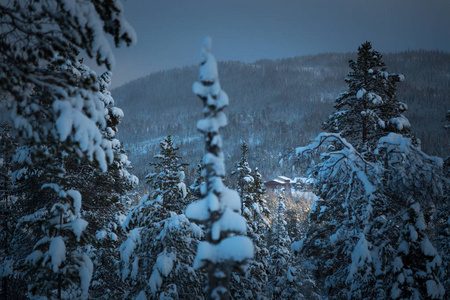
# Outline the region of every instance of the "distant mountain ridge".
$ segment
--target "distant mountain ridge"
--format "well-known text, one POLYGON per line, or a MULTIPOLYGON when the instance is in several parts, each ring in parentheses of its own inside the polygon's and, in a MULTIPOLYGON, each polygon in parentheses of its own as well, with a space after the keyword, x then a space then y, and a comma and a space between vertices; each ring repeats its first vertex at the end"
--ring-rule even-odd
MULTIPOLYGON (((292 170, 288 164, 279 164, 280 155, 308 142, 321 131, 321 124, 333 110, 333 99, 348 88, 344 80, 349 70, 348 60, 356 57, 356 53, 329 53, 275 60, 261 60, 254 63, 228 62, 219 63, 219 76, 222 88, 230 97, 230 107, 226 109, 229 125, 223 130, 224 146, 228 174, 240 157, 240 144, 245 140, 249 145, 250 153, 249 160, 251 167, 258 167, 266 179, 282 174, 295 176, 300 170, 292 170)), ((185 161, 191 165, 187 171, 188 178, 193 177, 193 170, 203 154, 203 141, 196 129, 196 122, 201 117, 202 103, 191 91, 193 82, 197 79, 198 67, 192 66, 154 73, 112 90, 117 105, 124 110, 125 117, 120 127, 119 137, 130 152, 130 158, 140 179, 150 171, 148 164, 159 150, 159 142, 167 135, 172 135, 185 161)), ((409 111, 405 114, 412 124, 412 130, 422 141, 422 148, 426 153, 443 157, 450 154, 450 130, 443 129, 445 114, 450 107, 450 54, 437 51, 408 51, 397 53, 383 55, 388 71, 403 74, 406 80, 398 85, 398 98, 409 106, 409 111)))

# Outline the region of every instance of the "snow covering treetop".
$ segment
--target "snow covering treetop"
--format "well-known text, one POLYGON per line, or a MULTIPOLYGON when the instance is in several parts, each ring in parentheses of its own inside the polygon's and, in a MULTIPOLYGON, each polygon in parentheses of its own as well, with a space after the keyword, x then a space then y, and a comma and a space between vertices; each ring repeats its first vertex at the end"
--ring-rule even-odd
POLYGON ((210 37, 205 37, 202 42, 200 56, 199 81, 194 83, 193 91, 203 102, 204 106, 202 119, 198 121, 197 129, 204 134, 205 148, 205 154, 203 160, 204 169, 202 174, 205 178, 206 187, 201 190, 203 198, 191 204, 186 208, 186 216, 197 221, 205 224, 206 241, 202 242, 199 246, 195 260, 194 267, 198 268, 205 267, 208 271, 208 280, 207 293, 211 299, 228 299, 230 272, 234 268, 244 268, 247 260, 253 258, 253 246, 249 237, 239 236, 246 233, 245 219, 239 213, 241 205, 239 196, 235 191, 227 189, 223 184, 222 179, 225 175, 224 156, 222 152, 222 140, 218 130, 227 124, 227 120, 223 110, 228 104, 228 96, 221 90, 218 78, 217 64, 214 56, 210 53, 212 43, 210 37))
POLYGON ((345 80, 348 85, 348 91, 340 94, 335 100, 334 106, 336 110, 323 124, 323 129, 332 132, 338 133, 352 143, 355 148, 367 157, 371 156, 370 151, 374 149, 379 138, 390 132, 396 132, 411 137, 409 121, 402 114, 407 110, 407 106, 398 100, 396 94, 396 83, 404 81, 404 76, 400 74, 387 73, 385 63, 381 60, 382 56, 378 51, 373 50, 370 42, 365 42, 359 47, 357 60, 349 60, 349 66, 351 70, 345 80))

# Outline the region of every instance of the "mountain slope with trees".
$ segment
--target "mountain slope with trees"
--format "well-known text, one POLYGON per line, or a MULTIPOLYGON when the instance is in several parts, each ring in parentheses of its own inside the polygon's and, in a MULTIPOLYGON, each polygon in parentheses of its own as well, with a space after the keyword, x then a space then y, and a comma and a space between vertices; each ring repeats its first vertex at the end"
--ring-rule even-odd
MULTIPOLYGON (((228 170, 232 169, 231 162, 239 160, 240 146, 243 141, 247 142, 250 151, 249 162, 258 166, 265 179, 280 174, 293 175, 297 172, 279 166, 280 155, 298 145, 310 142, 320 131, 321 124, 331 114, 333 101, 346 87, 345 77, 349 71, 348 60, 357 58, 355 53, 331 53, 276 60, 263 60, 250 64, 238 62, 219 62, 221 82, 226 87, 232 103, 228 113, 228 124, 223 133, 226 142, 224 150, 228 170)), ((190 165, 186 172, 188 182, 195 176, 194 168, 200 158, 201 148, 201 136, 195 128, 196 121, 201 117, 201 105, 190 92, 196 77, 196 68, 192 66, 152 74, 114 89, 112 93, 127 117, 121 125, 119 136, 125 145, 135 166, 135 174, 142 178, 146 173, 147 162, 158 149, 160 140, 169 133, 180 147, 181 154, 190 165)), ((450 106, 450 54, 436 51, 408 51, 399 53, 383 54, 383 60, 387 66, 387 72, 404 74, 405 80, 397 84, 397 100, 409 104, 405 117, 412 123, 411 132, 422 141, 422 150, 429 154, 444 157, 448 156, 450 143, 450 131, 444 129, 445 113, 450 106)))

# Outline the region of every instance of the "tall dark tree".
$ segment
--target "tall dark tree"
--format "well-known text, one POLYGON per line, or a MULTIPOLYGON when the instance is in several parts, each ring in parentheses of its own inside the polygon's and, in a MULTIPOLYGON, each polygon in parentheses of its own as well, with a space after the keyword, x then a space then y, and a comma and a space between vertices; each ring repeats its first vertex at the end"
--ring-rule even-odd
POLYGON ((252 170, 249 165, 247 158, 249 151, 246 143, 244 141, 242 144, 242 154, 241 158, 237 164, 236 170, 232 172, 232 175, 236 176, 237 182, 237 191, 241 199, 242 205, 242 213, 245 214, 245 210, 250 206, 251 206, 250 191, 249 191, 254 179, 250 174, 252 170))
POLYGON ((198 163, 195 171, 196 177, 193 184, 190 186, 190 190, 193 196, 197 199, 201 198, 201 188, 203 183, 204 185, 204 181, 205 179, 203 173, 204 167, 202 161, 199 162, 201 163, 198 163))
POLYGON ((446 125, 443 126, 447 129, 450 129, 450 110, 448 110, 446 114, 445 121, 446 121, 446 125))
POLYGON ((396 92, 396 84, 404 80, 403 75, 387 73, 385 64, 382 60, 382 55, 377 51, 373 50, 370 42, 365 42, 358 49, 357 60, 350 60, 349 65, 351 69, 345 80, 349 87, 348 91, 341 93, 335 100, 334 106, 336 110, 322 126, 326 131, 339 133, 351 143, 358 151, 363 152, 367 151, 376 147, 377 140, 388 132, 395 132, 408 135, 410 130, 410 122, 401 114, 407 110, 406 104, 402 103, 397 99, 396 92))

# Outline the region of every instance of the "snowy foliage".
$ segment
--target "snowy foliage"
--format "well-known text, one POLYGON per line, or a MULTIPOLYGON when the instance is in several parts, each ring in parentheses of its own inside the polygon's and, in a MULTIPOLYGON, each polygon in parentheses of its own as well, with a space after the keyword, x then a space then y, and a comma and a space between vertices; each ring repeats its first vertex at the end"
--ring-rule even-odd
POLYGON ((314 281, 308 277, 308 273, 301 269, 301 265, 294 265, 295 259, 291 254, 290 248, 291 242, 286 226, 286 211, 284 191, 278 191, 278 204, 276 208, 276 213, 273 217, 272 224, 269 234, 269 256, 268 263, 269 267, 268 272, 269 277, 267 291, 268 299, 319 299, 314 292, 314 281))
MULTIPOLYGON (((46 68, 42 68, 43 64, 53 60, 56 55, 69 54, 72 61, 79 52, 84 51, 91 57, 95 58, 98 64, 104 64, 110 69, 114 64, 114 58, 106 35, 112 35, 115 45, 125 44, 129 45, 136 41, 135 33, 123 16, 123 8, 120 1, 112 1, 107 4, 96 1, 37 1, 32 2, 21 0, 9 2, 1 2, 0 7, 1 14, 0 23, 4 33, 0 42, 1 53, 0 64, 0 81, 8 95, 14 97, 18 104, 34 88, 47 88, 53 91, 49 95, 49 100, 61 109, 68 110, 67 105, 57 102, 80 96, 84 98, 88 97, 90 92, 96 90, 92 84, 96 81, 86 81, 84 89, 87 93, 79 95, 73 89, 73 76, 79 75, 76 70, 72 69, 67 73, 62 73, 55 76, 48 76, 46 68)), ((70 130, 70 134, 74 134, 76 130, 70 130)))
POLYGON ((193 269, 196 248, 204 232, 195 224, 190 222, 182 213, 187 202, 187 193, 184 181, 183 164, 177 163, 180 158, 176 153, 178 149, 173 146, 170 135, 161 144, 161 153, 155 156, 159 163, 152 163, 156 172, 148 175, 148 181, 153 189, 151 196, 144 195, 137 206, 132 207, 122 227, 129 232, 128 238, 120 247, 120 267, 119 274, 122 280, 129 284, 127 298, 139 297, 136 299, 156 298, 160 299, 193 298, 202 297, 202 276, 193 269))
MULTIPOLYGON (((108 274, 107 268, 112 264, 102 264, 96 270, 96 275, 89 271, 90 259, 103 259, 107 256, 114 258, 114 254, 89 246, 83 237, 90 222, 89 235, 96 235, 96 231, 105 230, 113 248, 117 238, 116 230, 118 221, 112 223, 111 219, 117 218, 123 208, 119 200, 124 194, 136 184, 137 179, 129 173, 130 163, 123 153, 121 144, 114 136, 121 117, 120 109, 114 106, 114 101, 107 88, 111 80, 111 74, 107 72, 99 76, 79 61, 61 60, 57 58, 47 68, 48 75, 57 77, 61 72, 70 72, 73 76, 73 91, 83 94, 84 80, 94 80, 99 89, 96 93, 87 93, 93 97, 81 98, 72 103, 75 107, 70 108, 70 101, 57 100, 58 105, 48 103, 52 91, 48 88, 37 89, 28 98, 33 104, 28 103, 33 109, 18 110, 19 106, 27 102, 14 106, 13 115, 18 130, 21 135, 22 145, 15 153, 15 161, 19 168, 11 175, 21 189, 23 213, 31 215, 23 218, 20 227, 24 226, 33 232, 29 241, 25 242, 21 241, 17 246, 23 249, 41 234, 51 239, 56 234, 46 227, 58 226, 65 230, 71 227, 72 233, 63 233, 64 241, 71 241, 66 249, 70 253, 78 253, 65 257, 80 271, 71 273, 67 281, 64 276, 49 276, 54 279, 53 283, 45 285, 41 282, 31 283, 29 293, 45 295, 53 292, 49 289, 56 284, 59 288, 58 293, 67 293, 75 297, 75 285, 79 284, 80 297, 87 297, 87 291, 92 277, 99 278, 99 273, 108 274), (52 117, 51 107, 63 107, 56 119, 52 117), (98 150, 90 138, 107 148, 98 150), (55 226, 56 211, 61 217, 60 224, 55 226), (34 130, 41 131, 42 134, 29 134, 34 130), (71 139, 69 133, 72 129, 76 131, 71 139), (29 130, 24 124, 29 124, 33 128, 29 130), (49 118, 42 118, 43 114, 49 118)), ((20 258, 24 253, 16 254, 19 264, 26 269, 25 275, 30 275, 34 267, 23 263, 20 258)), ((23 236, 22 229, 16 231, 19 236, 23 236)))
POLYGON ((222 140, 218 130, 226 125, 227 120, 223 110, 228 104, 228 95, 221 90, 218 78, 217 65, 215 58, 211 53, 211 39, 207 36, 202 42, 200 56, 199 81, 194 83, 193 88, 194 93, 202 100, 204 106, 202 119, 198 121, 197 128, 204 135, 205 147, 205 154, 203 159, 205 182, 205 186, 202 190, 203 199, 197 201, 189 205, 186 210, 187 217, 205 224, 206 241, 199 245, 195 261, 197 267, 205 267, 208 272, 207 294, 209 298, 218 299, 228 299, 230 274, 233 268, 243 269, 245 263, 253 257, 253 246, 250 239, 241 235, 245 234, 246 229, 245 220, 239 213, 241 206, 239 195, 235 192, 226 188, 222 183, 222 179, 225 175, 225 171, 222 148, 222 140))
POLYGON ((157 172, 146 175, 147 181, 151 186, 153 190, 152 197, 154 199, 160 199, 163 209, 169 211, 183 211, 186 205, 187 195, 187 188, 184 182, 184 167, 187 164, 182 164, 177 161, 181 158, 175 153, 179 150, 174 146, 170 135, 165 138, 165 140, 159 144, 161 149, 160 153, 154 157, 158 162, 149 165, 154 166, 157 172))
POLYGON ((252 171, 247 160, 248 149, 244 141, 242 148, 242 156, 236 167, 236 170, 232 172, 237 178, 238 190, 243 201, 242 206, 242 215, 246 218, 247 222, 246 228, 247 236, 252 240, 254 248, 254 258, 250 261, 247 269, 242 277, 236 273, 232 273, 230 285, 230 294, 233 299, 267 299, 268 267, 269 269, 267 258, 269 255, 266 236, 269 228, 269 223, 267 219, 268 211, 263 195, 265 191, 260 174, 257 168, 252 171))
POLYGON ((339 133, 353 144, 356 149, 364 154, 367 150, 375 148, 377 140, 388 132, 397 132, 403 134, 408 134, 410 129, 410 122, 401 114, 407 110, 407 106, 403 103, 399 102, 396 95, 396 84, 404 80, 403 75, 388 73, 380 53, 372 49, 371 42, 365 42, 358 49, 358 57, 356 61, 350 60, 349 64, 351 71, 345 80, 349 86, 349 91, 340 94, 336 99, 334 106, 336 110, 323 125, 323 129, 333 132, 339 133))
POLYGON ((195 171, 196 177, 193 183, 190 187, 190 191, 195 199, 200 199, 201 197, 201 188, 203 184, 204 186, 204 176, 202 175, 204 167, 202 161, 199 162, 201 163, 198 163, 195 171))
POLYGON ((44 297, 57 298, 63 293, 68 295, 72 298, 78 297, 87 298, 89 286, 93 270, 92 263, 82 247, 86 242, 84 232, 88 223, 80 218, 81 196, 79 192, 74 190, 65 190, 56 184, 42 186, 53 191, 54 199, 47 199, 53 203, 51 207, 43 208, 34 214, 22 217, 18 223, 18 228, 29 231, 32 237, 40 238, 35 244, 32 251, 21 263, 18 270, 24 274, 29 281, 28 290, 30 297, 44 297))
POLYGON ((251 204, 250 195, 250 191, 249 191, 254 180, 252 176, 250 175, 252 171, 247 160, 247 155, 249 151, 247 146, 245 142, 243 142, 242 147, 242 156, 240 160, 237 164, 236 170, 232 172, 232 175, 236 176, 237 182, 237 191, 241 199, 242 205, 242 212, 245 214, 246 211, 251 204))
POLYGON ((346 298, 383 299, 387 297, 412 297, 416 294, 422 297, 443 298, 442 286, 438 277, 438 271, 441 260, 434 247, 428 242, 427 225, 431 212, 429 208, 442 200, 444 179, 442 173, 442 161, 438 158, 428 156, 415 146, 410 138, 393 133, 381 138, 373 154, 375 158, 374 162, 369 162, 343 138, 336 134, 321 133, 311 145, 296 149, 299 156, 308 156, 315 152, 321 153, 321 160, 313 166, 311 173, 316 180, 315 185, 316 192, 320 198, 313 206, 310 216, 310 227, 305 238, 293 244, 293 250, 306 256, 309 267, 313 271, 317 281, 323 283, 329 298, 346 298), (398 279, 399 272, 407 273, 411 276, 409 280, 398 279), (428 208, 421 211, 420 207, 428 208))

